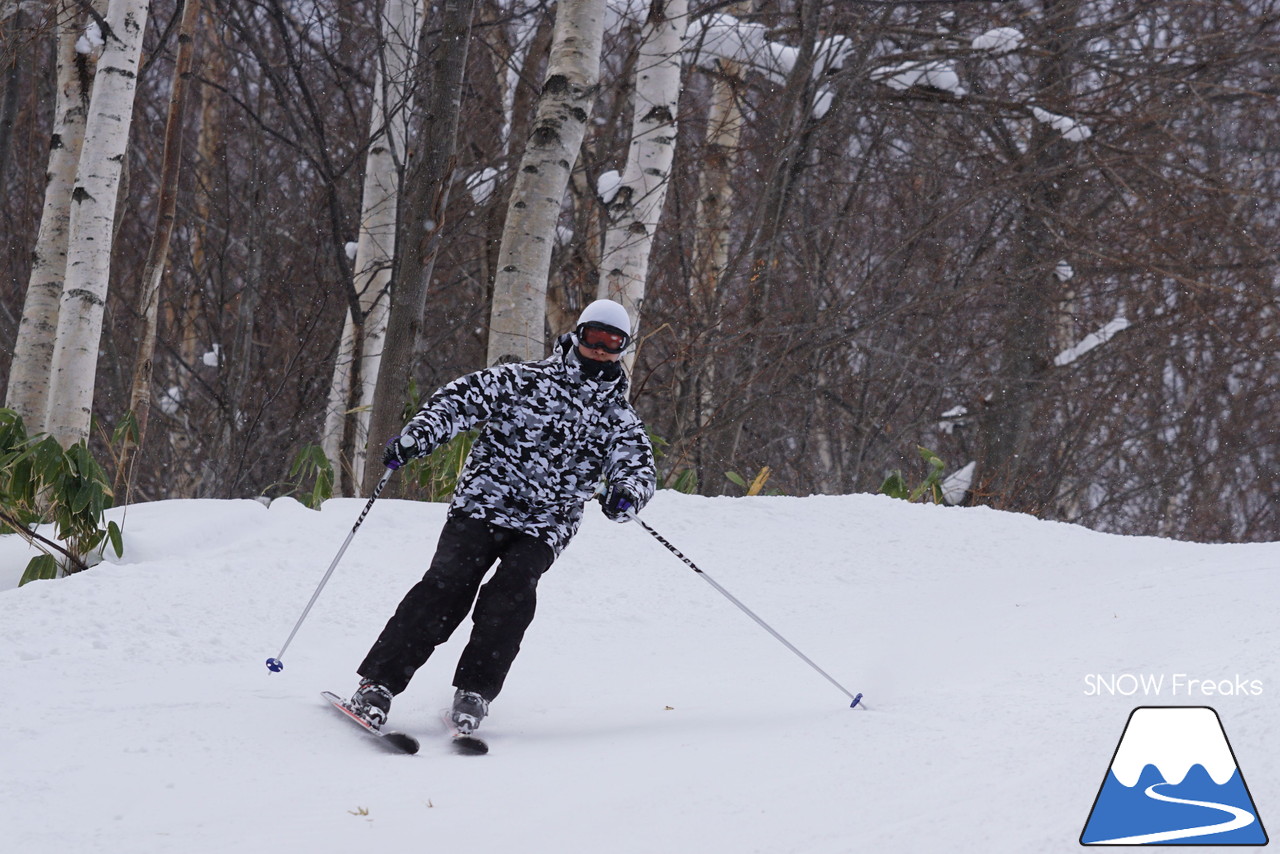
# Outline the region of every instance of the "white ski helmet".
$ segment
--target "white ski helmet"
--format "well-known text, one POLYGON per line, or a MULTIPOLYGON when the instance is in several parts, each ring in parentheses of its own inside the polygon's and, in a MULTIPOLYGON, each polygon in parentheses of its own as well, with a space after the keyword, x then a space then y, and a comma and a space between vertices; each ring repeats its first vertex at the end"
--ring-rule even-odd
POLYGON ((629 316, 626 310, 620 303, 607 299, 598 299, 590 304, 582 311, 575 328, 580 329, 586 325, 614 330, 630 338, 631 334, 631 324, 629 316))

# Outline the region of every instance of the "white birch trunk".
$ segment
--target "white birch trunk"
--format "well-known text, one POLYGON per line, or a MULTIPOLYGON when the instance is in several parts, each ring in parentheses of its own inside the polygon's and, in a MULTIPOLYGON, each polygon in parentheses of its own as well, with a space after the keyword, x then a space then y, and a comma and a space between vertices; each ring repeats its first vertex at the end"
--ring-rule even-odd
MULTIPOLYGON (((693 304, 701 310, 702 329, 712 329, 718 321, 718 282, 728 264, 730 240, 729 231, 729 213, 733 199, 732 171, 738 157, 738 147, 744 120, 738 102, 736 86, 741 67, 734 63, 721 61, 721 73, 715 79, 707 126, 707 156, 698 197, 696 218, 700 231, 695 247, 693 304)), ((715 417, 715 374, 712 360, 704 360, 696 380, 698 400, 696 426, 699 431, 715 417)))
POLYGON ((598 83, 605 0, 560 0, 548 67, 533 126, 510 199, 495 276, 487 363, 541 358, 545 353, 546 293, 558 219, 566 189, 584 137, 598 83))
POLYGON ((88 437, 97 363, 109 277, 115 209, 133 110, 136 76, 149 6, 148 0, 111 0, 106 17, 108 28, 87 114, 84 145, 77 173, 70 216, 67 265, 54 347, 47 421, 48 431, 65 447, 88 437))
MULTIPOLYGON (((507 28, 511 46, 503 50, 502 57, 506 63, 499 76, 498 83, 501 90, 503 121, 501 132, 501 149, 503 154, 510 153, 516 106, 516 96, 525 62, 531 46, 535 43, 539 26, 539 17, 527 15, 517 17, 507 28)), ((498 41, 505 40, 500 34, 498 41)))
POLYGON ((330 392, 321 447, 337 474, 344 464, 343 445, 351 449, 351 484, 359 484, 363 479, 369 420, 388 322, 389 289, 394 254, 401 178, 405 161, 407 125, 412 106, 406 93, 413 70, 413 48, 421 15, 421 0, 387 0, 382 26, 383 48, 376 74, 370 123, 371 135, 366 162, 360 229, 354 262, 354 282, 364 316, 359 325, 348 310, 330 392), (359 375, 353 392, 353 374, 359 375))
MULTIPOLYGON (((195 32, 202 0, 183 0, 175 65, 172 81, 160 175, 157 222, 142 274, 141 314, 143 319, 130 396, 130 409, 137 424, 137 444, 141 446, 146 435, 151 407, 155 347, 159 324, 160 295, 174 228, 181 170, 184 127, 190 90, 189 79, 194 57, 195 32)), ((132 441, 125 441, 120 453, 120 472, 128 471, 127 461, 134 448, 132 441)))
POLYGON ((29 433, 45 432, 51 367, 66 260, 72 193, 83 143, 90 93, 84 84, 92 85, 97 51, 78 53, 76 46, 84 31, 85 17, 79 13, 76 0, 63 0, 59 4, 59 23, 57 35, 57 85, 54 128, 52 133, 43 209, 21 321, 14 347, 5 405, 20 414, 29 433))
MULTIPOLYGON (((224 46, 216 39, 205 39, 202 46, 201 77, 214 85, 194 88, 193 93, 201 99, 199 126, 194 153, 197 173, 189 231, 192 278, 182 302, 167 304, 170 328, 177 332, 177 369, 171 376, 172 385, 167 389, 169 423, 166 432, 172 451, 166 496, 173 498, 196 498, 200 488, 202 462, 194 449, 199 443, 190 405, 195 393, 194 370, 187 367, 196 365, 199 358, 202 294, 209 267, 212 242, 209 237, 212 205, 209 191, 218 182, 207 173, 215 168, 225 132, 221 109, 222 100, 213 96, 225 82, 228 74, 224 46)), ((206 15, 203 26, 209 27, 212 21, 206 15)))
MULTIPOLYGON (((638 330, 654 236, 664 204, 674 157, 677 112, 681 86, 681 62, 687 18, 687 0, 652 0, 644 28, 636 67, 632 137, 620 187, 608 205, 609 222, 605 237, 598 297, 616 300, 625 306, 632 321, 633 336, 638 330)), ((634 350, 627 356, 629 364, 635 357, 634 350)))

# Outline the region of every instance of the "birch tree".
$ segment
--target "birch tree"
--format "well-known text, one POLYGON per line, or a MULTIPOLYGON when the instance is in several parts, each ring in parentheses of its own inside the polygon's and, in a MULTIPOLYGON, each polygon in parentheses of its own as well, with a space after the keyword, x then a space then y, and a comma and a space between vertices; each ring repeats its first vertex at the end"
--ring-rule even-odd
MULTIPOLYGON (((687 341, 706 335, 719 323, 719 281, 729 264, 730 236, 735 192, 732 177, 738 158, 744 120, 740 102, 745 73, 739 52, 718 56, 709 50, 702 70, 711 77, 711 88, 703 146, 704 153, 697 179, 689 302, 693 310, 687 329, 687 341)), ((679 436, 686 437, 680 444, 673 473, 689 463, 700 482, 707 482, 705 430, 715 417, 715 359, 693 359, 683 380, 678 409, 679 436)), ((704 52, 708 30, 705 23, 700 23, 697 38, 688 40, 695 57, 704 52)), ((741 14, 746 4, 737 3, 727 9, 729 14, 741 14)))
POLYGON ((146 0, 111 0, 105 19, 104 45, 86 119, 84 146, 77 172, 69 223, 67 263, 52 362, 46 429, 65 447, 89 436, 97 360, 107 294, 116 204, 132 115, 138 65, 150 3, 146 0))
POLYGON ((72 193, 85 134, 85 124, 98 55, 102 41, 100 27, 81 12, 77 0, 62 0, 58 5, 55 123, 50 140, 47 176, 41 221, 32 260, 32 266, 11 366, 5 406, 19 413, 31 434, 45 431, 49 383, 63 279, 66 271, 72 193))
POLYGON ((598 84, 604 15, 604 0, 560 0, 548 67, 530 136, 517 175, 508 208, 496 272, 490 322, 488 364, 540 358, 545 355, 546 298, 551 259, 562 202, 586 129, 598 84))
POLYGON ((219 28, 206 15, 205 36, 201 59, 201 75, 205 84, 192 92, 199 100, 197 132, 194 149, 194 194, 187 247, 191 266, 189 283, 184 295, 168 304, 167 324, 175 339, 173 361, 176 369, 162 404, 168 418, 167 435, 172 451, 172 463, 166 473, 171 497, 196 497, 199 486, 199 464, 193 452, 200 442, 191 404, 198 388, 194 369, 200 360, 199 348, 205 297, 205 284, 218 260, 213 233, 216 228, 211 192, 218 179, 214 177, 223 147, 225 128, 223 101, 216 95, 225 88, 228 74, 226 57, 227 51, 219 28))
MULTIPOLYGON (((1064 217, 1065 188, 1076 185, 1076 158, 1067 150, 1071 144, 1053 124, 1038 120, 1031 127, 1028 150, 1016 161, 1022 177, 1012 244, 1011 274, 1006 281, 1008 307, 1001 318, 1000 359, 980 421, 981 443, 976 476, 979 491, 995 497, 995 503, 1013 507, 1042 505, 1047 490, 1042 484, 1046 455, 1032 453, 1035 420, 1044 419, 1046 375, 1051 367, 1060 280, 1053 279, 1054 265, 1062 250, 1056 221, 1064 217)), ((1078 1, 1044 3, 1043 52, 1033 73, 1034 103, 1053 104, 1060 109, 1070 103, 1075 28, 1079 7, 1078 1)))
MULTIPOLYGON (((681 85, 681 59, 687 19, 687 0, 652 0, 643 30, 636 68, 632 136, 620 185, 608 205, 609 218, 602 261, 598 297, 616 300, 625 306, 631 319, 633 337, 639 327, 652 246, 668 190, 676 142, 677 114, 681 85)), ((635 351, 627 355, 630 364, 634 362, 635 351)))
MULTIPOLYGON (((704 146, 704 162, 698 177, 690 302, 694 309, 689 337, 709 335, 719 322, 719 281, 729 264, 730 232, 735 192, 732 177, 744 122, 740 103, 741 65, 721 58, 713 75, 704 146)), ((690 437, 689 447, 682 449, 680 456, 690 461, 700 480, 705 480, 704 431, 714 418, 715 400, 716 360, 699 358, 691 364, 682 396, 683 434, 690 437)))
MULTIPOLYGON (((444 0, 440 10, 440 34, 434 50, 419 59, 416 76, 420 91, 429 92, 422 109, 426 123, 415 149, 400 199, 395 266, 391 288, 390 313, 370 418, 366 457, 376 459, 383 443, 401 427, 401 414, 417 350, 426 302, 427 287, 435 268, 454 171, 463 84, 474 14, 475 0, 444 0)), ((366 466, 362 485, 365 492, 371 492, 380 474, 379 466, 366 466)))
MULTIPOLYGON (((136 446, 141 446, 146 434, 152 399, 153 360, 157 338, 161 285, 167 264, 176 213, 183 135, 190 89, 189 80, 193 63, 196 27, 201 11, 201 0, 184 0, 179 28, 178 47, 173 76, 161 164, 157 221, 142 275, 141 312, 143 324, 134 365, 129 407, 136 422, 136 446)), ((120 473, 128 470, 127 461, 135 445, 126 439, 121 458, 120 473)))
MULTIPOLYGON (((720 11, 697 20, 689 35, 690 48, 713 79, 706 135, 709 158, 699 178, 698 213, 690 303, 702 312, 698 331, 704 333, 721 322, 720 279, 735 274, 729 252, 731 228, 741 228, 741 220, 734 217, 731 175, 739 159, 738 144, 744 127, 739 98, 748 85, 748 74, 763 89, 781 87, 781 110, 760 179, 743 247, 750 257, 748 277, 755 286, 742 305, 751 334, 751 359, 737 406, 743 415, 751 410, 752 386, 763 362, 760 330, 773 292, 776 252, 794 172, 805 150, 808 128, 824 109, 817 106, 830 98, 814 80, 839 65, 847 48, 843 37, 817 42, 818 3, 801 2, 796 9, 800 47, 770 41, 765 26, 740 20, 732 14, 720 11)), ((701 359, 691 368, 683 395, 684 420, 693 430, 690 447, 681 450, 681 460, 693 456, 700 480, 706 483, 707 429, 716 413, 717 401, 731 396, 717 393, 717 369, 712 359, 701 359)), ((745 422, 741 414, 724 456, 733 457, 745 422)), ((744 4, 735 4, 730 10, 741 11, 744 4)))
POLYGON ((361 317, 348 310, 329 394, 322 443, 325 455, 342 480, 343 494, 350 494, 363 479, 369 420, 389 317, 390 284, 394 255, 400 187, 405 162, 408 119, 413 108, 409 87, 413 66, 413 50, 422 13, 420 0, 387 0, 382 19, 382 45, 375 76, 359 233, 354 258, 355 288, 358 294, 361 317))
MULTIPOLYGON (((528 139, 530 124, 534 116, 540 72, 547 60, 553 32, 554 8, 542 9, 531 3, 530 8, 518 11, 507 27, 490 31, 490 54, 495 57, 495 80, 499 92, 502 121, 498 148, 492 157, 496 167, 486 167, 468 177, 468 186, 477 209, 483 211, 484 244, 479 253, 479 265, 476 275, 481 282, 490 283, 494 280, 506 209, 503 203, 514 172, 511 165, 521 154, 520 146, 528 139)), ((481 316, 487 316, 488 308, 486 304, 481 316)))
POLYGON ((13 135, 19 100, 23 87, 21 83, 24 72, 24 43, 28 40, 25 31, 27 27, 26 11, 20 3, 13 9, 0 2, 0 91, 4 92, 0 100, 0 182, 7 173, 12 149, 13 135))

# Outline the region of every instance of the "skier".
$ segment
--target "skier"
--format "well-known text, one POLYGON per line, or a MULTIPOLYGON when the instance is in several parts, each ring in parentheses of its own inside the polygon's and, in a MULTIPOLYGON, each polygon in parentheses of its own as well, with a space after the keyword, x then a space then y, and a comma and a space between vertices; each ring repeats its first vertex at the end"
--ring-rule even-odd
POLYGON ((655 489, 654 457, 644 426, 627 399, 627 380, 619 360, 631 342, 630 319, 620 303, 599 299, 584 309, 573 332, 560 336, 549 359, 503 364, 460 377, 437 391, 385 448, 383 463, 393 469, 444 444, 458 433, 475 428, 479 431, 455 491, 433 560, 423 579, 410 589, 357 670, 362 679, 349 704, 377 727, 385 723, 393 697, 405 690, 415 672, 472 610, 473 629, 455 670, 451 719, 462 734, 471 732, 487 714, 489 703, 498 695, 534 614, 536 584, 578 530, 585 505, 604 477, 603 512, 610 520, 625 522, 648 502, 655 489), (493 577, 481 587, 481 581, 495 561, 499 563, 493 577))

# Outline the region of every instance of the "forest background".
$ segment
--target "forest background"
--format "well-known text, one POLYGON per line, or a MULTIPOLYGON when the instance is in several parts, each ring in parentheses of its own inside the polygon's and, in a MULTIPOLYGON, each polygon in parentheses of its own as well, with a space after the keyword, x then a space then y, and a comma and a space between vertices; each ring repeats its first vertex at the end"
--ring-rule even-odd
POLYGON ((273 495, 292 488, 301 449, 324 448, 342 494, 369 492, 363 460, 394 432, 411 400, 461 374, 506 358, 538 358, 596 296, 620 298, 638 321, 631 398, 660 444, 663 484, 708 494, 740 493, 746 483, 789 494, 873 492, 898 471, 907 485, 947 477, 946 500, 989 505, 1114 531, 1219 542, 1280 539, 1277 349, 1280 0, 1014 0, 1010 2, 709 2, 674 0, 444 0, 422 9, 409 0, 0 0, 0 388, 32 432, 48 430, 65 446, 83 439, 116 473, 116 500, 273 495), (61 316, 43 327, 31 317, 32 293, 50 294, 61 316), (88 125, 83 151, 66 166, 68 126, 88 125), (123 91, 111 109, 96 101, 107 79, 123 91), (112 143, 94 107, 124 127, 112 143), (18 393, 43 385, 45 401, 34 406, 18 393), (78 262, 76 239, 98 254, 78 262))

